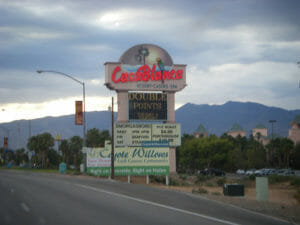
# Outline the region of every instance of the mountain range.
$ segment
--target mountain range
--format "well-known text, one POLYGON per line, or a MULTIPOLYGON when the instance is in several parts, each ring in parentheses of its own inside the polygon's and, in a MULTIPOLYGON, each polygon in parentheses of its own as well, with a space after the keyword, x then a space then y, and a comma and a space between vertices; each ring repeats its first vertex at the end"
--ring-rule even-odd
MULTIPOLYGON (((199 105, 190 103, 184 105, 176 110, 175 115, 176 121, 181 124, 181 130, 182 134, 186 133, 191 134, 197 129, 200 124, 205 127, 209 134, 215 134, 219 136, 231 129, 234 123, 238 123, 249 135, 252 129, 260 123, 267 127, 270 135, 271 131, 271 125, 268 120, 277 120, 273 125, 273 132, 284 137, 288 136, 288 131, 290 126, 290 122, 295 118, 295 116, 300 114, 300 110, 287 110, 276 107, 271 107, 256 103, 250 102, 243 103, 230 101, 222 105, 213 105, 203 104, 199 105)), ((68 115, 57 117, 48 117, 30 120, 21 120, 0 124, 0 146, 3 146, 3 136, 9 136, 9 148, 14 149, 25 147, 27 142, 28 137, 36 135, 45 132, 51 133, 53 137, 60 135, 64 139, 77 135, 82 136, 83 130, 82 126, 76 126, 74 123, 74 115, 68 115)), ((111 112, 107 111, 86 112, 87 130, 97 128, 100 130, 111 130, 111 112)), ((117 117, 117 113, 114 114, 115 122, 117 117)))

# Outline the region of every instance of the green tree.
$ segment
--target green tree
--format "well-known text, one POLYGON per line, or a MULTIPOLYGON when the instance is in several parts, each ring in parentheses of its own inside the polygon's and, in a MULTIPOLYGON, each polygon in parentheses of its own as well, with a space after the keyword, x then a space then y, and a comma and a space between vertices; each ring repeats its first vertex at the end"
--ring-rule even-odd
POLYGON ((22 148, 17 150, 16 149, 15 156, 16 165, 20 165, 22 163, 28 162, 28 157, 26 153, 25 154, 25 150, 26 149, 22 148))
POLYGON ((70 164, 70 160, 72 156, 72 153, 70 149, 69 142, 69 141, 65 139, 63 140, 62 140, 59 146, 59 149, 62 153, 62 161, 66 163, 68 167, 70 164))
POLYGON ((48 156, 49 162, 51 168, 56 168, 58 167, 61 160, 61 156, 58 154, 56 150, 52 149, 51 148, 48 152, 48 156))
POLYGON ((4 148, 0 148, 0 165, 3 166, 4 164, 4 148))
POLYGON ((105 140, 109 140, 111 139, 108 130, 100 131, 96 128, 94 128, 89 130, 88 131, 86 137, 86 145, 89 147, 97 147, 104 146, 105 140))
POLYGON ((291 164, 294 169, 300 170, 300 143, 298 143, 293 149, 290 159, 291 159, 291 164))
POLYGON ((283 154, 284 167, 287 168, 291 167, 290 166, 290 157, 292 153, 294 148, 294 144, 291 140, 287 138, 283 138, 281 141, 281 147, 283 154))
POLYGON ((81 154, 81 150, 83 145, 82 146, 83 140, 78 136, 73 136, 69 141, 69 147, 73 157, 73 163, 77 169, 81 162, 81 157, 80 159, 81 154))
POLYGON ((38 162, 40 163, 42 168, 43 168, 47 167, 49 162, 48 157, 48 153, 50 149, 54 146, 54 139, 51 135, 51 134, 46 132, 35 136, 33 136, 28 140, 27 147, 32 151, 34 151, 37 157, 38 162))
POLYGON ((283 167, 288 168, 290 165, 291 156, 293 152, 294 146, 293 142, 289 139, 287 138, 283 138, 277 137, 269 143, 266 147, 268 150, 270 155, 270 159, 272 166, 276 167, 283 168, 283 167))
POLYGON ((233 147, 232 143, 226 139, 221 139, 213 135, 209 136, 211 137, 205 138, 189 138, 185 139, 182 145, 178 149, 180 156, 179 162, 180 168, 184 171, 188 171, 192 173, 196 172, 198 170, 211 167, 223 169, 227 169, 228 170, 232 168, 232 163, 228 153, 233 147))

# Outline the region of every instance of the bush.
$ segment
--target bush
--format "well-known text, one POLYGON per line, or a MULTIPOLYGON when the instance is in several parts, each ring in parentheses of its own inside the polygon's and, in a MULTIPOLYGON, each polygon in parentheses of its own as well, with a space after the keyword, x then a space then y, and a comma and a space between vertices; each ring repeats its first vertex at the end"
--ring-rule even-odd
POLYGON ((221 178, 217 180, 217 184, 219 187, 223 186, 226 182, 226 177, 222 178, 221 178))
POLYGON ((249 176, 249 180, 250 180, 254 181, 256 177, 254 174, 252 174, 249 176))
POLYGON ((197 178, 196 183, 203 182, 211 179, 213 177, 209 176, 205 176, 200 174, 200 175, 197 176, 197 178))
POLYGON ((150 175, 150 181, 152 182, 161 183, 165 184, 166 183, 165 176, 158 176, 150 175))
POLYGON ((183 174, 180 174, 179 177, 180 179, 185 180, 187 179, 187 176, 183 174))
POLYGON ((291 177, 287 176, 274 175, 270 175, 269 178, 269 183, 272 184, 286 182, 291 181, 291 177))
POLYGON ((298 177, 294 177, 292 178, 291 179, 290 184, 298 187, 300 186, 300 178, 298 177))
POLYGON ((179 182, 175 179, 170 178, 169 183, 171 186, 179 186, 179 182))
POLYGON ((294 196, 299 204, 300 204, 300 189, 298 189, 296 194, 294 196))
POLYGON ((205 189, 200 187, 199 189, 198 187, 198 190, 193 189, 192 192, 193 193, 206 194, 209 192, 205 189))
POLYGON ((209 187, 214 187, 214 184, 212 183, 206 183, 206 186, 209 187))

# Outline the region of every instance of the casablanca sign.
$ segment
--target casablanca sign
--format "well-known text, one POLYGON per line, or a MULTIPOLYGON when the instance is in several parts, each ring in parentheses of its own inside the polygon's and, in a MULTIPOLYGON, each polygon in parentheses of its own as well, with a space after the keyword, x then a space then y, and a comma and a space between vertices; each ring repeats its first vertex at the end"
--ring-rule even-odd
POLYGON ((157 46, 149 44, 144 44, 142 45, 137 45, 127 50, 120 58, 119 62, 109 62, 105 63, 105 85, 112 90, 128 90, 151 91, 178 91, 183 89, 186 85, 186 65, 174 65, 172 60, 168 53, 163 49, 157 46))
POLYGON ((110 156, 117 157, 114 161, 114 166, 116 175, 147 175, 156 174, 165 175, 176 172, 176 146, 181 146, 181 126, 175 121, 175 93, 182 90, 186 87, 186 64, 174 64, 172 59, 168 52, 160 47, 152 44, 140 44, 132 47, 125 51, 120 57, 118 62, 105 62, 105 85, 108 89, 116 91, 118 100, 118 113, 117 122, 112 130, 114 139, 113 144, 115 155, 109 155, 110 149, 103 154, 104 150, 96 149, 90 151, 91 155, 95 153, 98 157, 90 157, 88 161, 91 174, 108 175, 112 161, 110 161, 110 156))

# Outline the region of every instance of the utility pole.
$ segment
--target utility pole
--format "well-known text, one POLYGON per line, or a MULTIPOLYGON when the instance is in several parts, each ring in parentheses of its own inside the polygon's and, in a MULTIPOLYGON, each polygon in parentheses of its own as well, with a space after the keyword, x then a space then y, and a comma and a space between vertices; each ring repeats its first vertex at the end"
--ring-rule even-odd
POLYGON ((114 99, 112 96, 112 106, 111 110, 112 114, 111 117, 112 115, 111 123, 112 121, 111 127, 112 125, 112 131, 111 146, 111 179, 114 179, 114 99))

